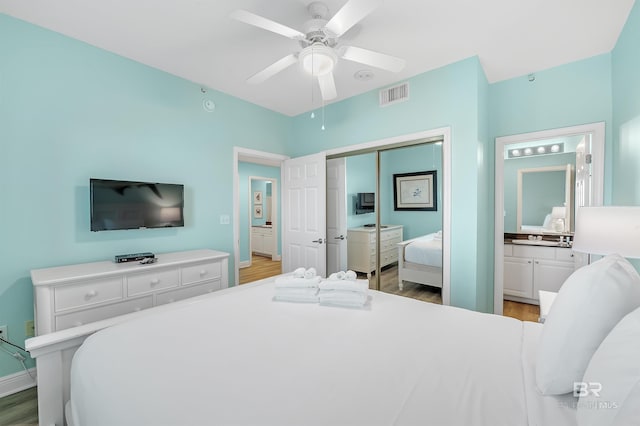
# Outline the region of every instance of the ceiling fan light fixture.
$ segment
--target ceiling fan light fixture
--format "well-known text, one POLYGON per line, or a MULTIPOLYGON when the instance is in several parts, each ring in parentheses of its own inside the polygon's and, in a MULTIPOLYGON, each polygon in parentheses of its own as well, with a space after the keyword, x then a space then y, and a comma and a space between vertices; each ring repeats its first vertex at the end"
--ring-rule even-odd
POLYGON ((310 75, 319 76, 325 75, 333 71, 338 59, 336 54, 333 49, 320 43, 316 43, 303 49, 299 56, 300 63, 304 71, 310 75))

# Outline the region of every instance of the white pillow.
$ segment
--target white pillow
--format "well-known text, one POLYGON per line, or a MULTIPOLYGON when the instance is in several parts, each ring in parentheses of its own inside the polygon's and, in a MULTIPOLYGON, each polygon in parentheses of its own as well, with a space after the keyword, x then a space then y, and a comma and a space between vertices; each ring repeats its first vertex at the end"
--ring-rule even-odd
POLYGON ((640 306, 640 275, 626 259, 614 254, 577 270, 565 281, 556 298, 545 321, 538 348, 536 368, 536 382, 539 389, 544 395, 555 395, 573 392, 575 382, 580 382, 593 354, 607 335, 624 316, 640 306))
POLYGON ((583 426, 633 425, 640 423, 640 308, 624 317, 605 339, 592 357, 582 381, 587 384, 583 387, 578 405, 577 415, 578 425, 583 426))

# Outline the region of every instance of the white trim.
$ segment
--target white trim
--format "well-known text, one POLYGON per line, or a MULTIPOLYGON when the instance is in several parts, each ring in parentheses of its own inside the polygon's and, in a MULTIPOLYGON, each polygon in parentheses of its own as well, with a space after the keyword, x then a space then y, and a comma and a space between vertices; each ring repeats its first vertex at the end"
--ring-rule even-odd
POLYGON ((239 281, 240 258, 239 247, 239 237, 240 233, 239 212, 240 199, 239 190, 239 174, 238 165, 239 161, 248 162, 265 165, 279 167, 283 161, 289 158, 288 156, 239 147, 234 147, 233 154, 234 155, 233 162, 233 217, 234 253, 234 269, 235 273, 234 280, 234 285, 238 285, 239 281))
POLYGON ((592 177, 593 181, 592 192, 593 206, 603 205, 604 191, 604 178, 605 128, 605 122, 597 122, 588 124, 514 135, 495 138, 495 195, 494 276, 494 314, 503 315, 504 267, 503 261, 504 257, 504 150, 506 145, 524 142, 577 135, 591 133, 593 136, 591 150, 593 160, 592 165, 592 177))
POLYGON ((250 261, 243 261, 238 263, 240 264, 238 265, 240 269, 252 266, 250 261))
POLYGON ((0 378, 0 398, 31 388, 36 386, 36 368, 34 367, 26 371, 22 371, 9 375, 0 378), (29 377, 29 374, 34 377, 29 377))

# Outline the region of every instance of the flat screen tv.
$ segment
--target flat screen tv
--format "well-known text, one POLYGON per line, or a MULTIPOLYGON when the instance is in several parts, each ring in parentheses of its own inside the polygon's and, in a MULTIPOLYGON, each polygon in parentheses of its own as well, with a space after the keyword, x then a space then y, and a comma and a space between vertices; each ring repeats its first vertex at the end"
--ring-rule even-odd
POLYGON ((184 226, 183 208, 184 204, 184 186, 180 184, 141 182, 98 179, 90 178, 90 191, 91 231, 156 228, 177 227, 184 226))
POLYGON ((360 214, 373 213, 375 204, 375 193, 358 193, 356 201, 356 214, 360 214))

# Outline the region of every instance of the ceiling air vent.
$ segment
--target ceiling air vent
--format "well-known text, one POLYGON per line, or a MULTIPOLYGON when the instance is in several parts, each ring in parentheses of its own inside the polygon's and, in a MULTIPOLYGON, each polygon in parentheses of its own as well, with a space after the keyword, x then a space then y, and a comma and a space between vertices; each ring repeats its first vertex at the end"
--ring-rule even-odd
POLYGON ((384 89, 380 90, 379 95, 379 106, 386 106, 397 103, 405 101, 409 98, 409 83, 407 82, 399 85, 384 89))

